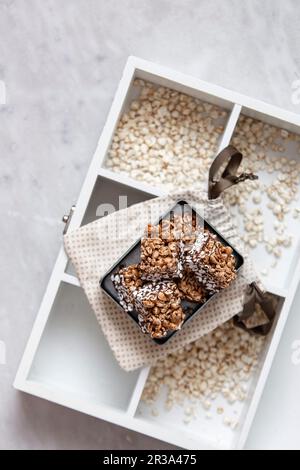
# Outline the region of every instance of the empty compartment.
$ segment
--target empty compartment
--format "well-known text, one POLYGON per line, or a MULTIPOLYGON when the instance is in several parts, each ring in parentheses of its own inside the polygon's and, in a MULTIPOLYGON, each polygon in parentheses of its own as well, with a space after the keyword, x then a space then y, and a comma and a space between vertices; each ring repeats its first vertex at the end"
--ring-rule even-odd
POLYGON ((261 373, 272 337, 283 303, 283 298, 277 298, 277 316, 271 332, 266 338, 252 336, 232 326, 230 321, 208 335, 202 338, 186 349, 170 356, 169 360, 163 361, 150 371, 142 399, 136 413, 136 419, 158 425, 166 429, 166 439, 168 439, 168 428, 180 435, 182 440, 182 446, 194 449, 200 448, 233 449, 239 447, 244 422, 252 404, 252 398, 261 373), (217 356, 222 350, 223 356, 217 356))
POLYGON ((258 181, 247 181, 229 189, 225 194, 225 199, 230 207, 247 246, 250 250, 257 269, 265 280, 267 287, 274 292, 282 292, 289 287, 300 252, 299 224, 300 216, 300 197, 299 193, 300 179, 300 135, 295 132, 300 129, 250 111, 251 117, 247 115, 247 110, 243 110, 232 138, 231 143, 243 153, 244 157, 242 167, 243 171, 251 171, 259 176, 258 181))
MULTIPOLYGON (((154 195, 146 192, 118 182, 103 176, 98 176, 82 221, 81 225, 85 225, 118 210, 125 208, 137 203, 145 201, 154 197, 154 195)), ((69 274, 76 275, 72 262, 68 261, 66 271, 69 274)))
POLYGON ((154 197, 154 195, 134 188, 125 184, 120 183, 102 176, 98 176, 90 199, 82 221, 81 225, 85 225, 111 213, 125 208, 137 203, 145 201, 154 197))
POLYGON ((217 151, 230 113, 233 107, 232 103, 197 90, 191 89, 159 77, 138 71, 137 76, 129 89, 119 121, 114 133, 104 166, 118 173, 125 173, 135 179, 157 186, 163 185, 165 189, 192 187, 201 187, 207 179, 207 171, 217 151), (145 81, 138 77, 147 78, 145 81))
POLYGON ((82 289, 65 283, 61 283, 27 379, 29 379, 55 390, 64 392, 70 396, 97 405, 107 405, 122 410, 126 410, 130 402, 132 394, 138 379, 139 371, 126 372, 120 368, 113 355, 82 289))

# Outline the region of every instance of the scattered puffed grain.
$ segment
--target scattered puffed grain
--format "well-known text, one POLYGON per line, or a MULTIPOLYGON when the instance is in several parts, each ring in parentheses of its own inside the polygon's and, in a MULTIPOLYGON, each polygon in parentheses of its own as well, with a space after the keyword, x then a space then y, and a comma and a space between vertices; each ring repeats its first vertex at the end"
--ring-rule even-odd
POLYGON ((209 410, 211 407, 211 402, 207 400, 206 399, 203 403, 203 407, 205 410, 209 410))
POLYGON ((159 416, 159 412, 157 408, 153 408, 151 411, 152 416, 155 417, 159 416))
POLYGON ((261 196, 259 195, 254 195, 252 199, 255 204, 260 204, 262 200, 261 196))
POLYGON ((229 419, 231 418, 225 416, 223 420, 223 423, 227 426, 231 426, 232 424, 232 419, 229 419))

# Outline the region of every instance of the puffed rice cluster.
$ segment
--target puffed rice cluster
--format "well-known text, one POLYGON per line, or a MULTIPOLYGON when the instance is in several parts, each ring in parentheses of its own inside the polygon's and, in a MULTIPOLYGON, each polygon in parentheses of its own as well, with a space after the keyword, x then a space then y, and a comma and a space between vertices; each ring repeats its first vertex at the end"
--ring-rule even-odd
MULTIPOLYGON (((269 174, 270 183, 266 184, 260 179, 253 181, 247 181, 235 187, 224 193, 224 200, 230 207, 235 206, 241 216, 244 230, 243 240, 249 248, 256 248, 259 244, 263 244, 267 252, 273 256, 273 261, 270 268, 276 268, 278 259, 283 255, 283 249, 291 246, 293 239, 293 234, 288 232, 288 228, 285 222, 286 217, 289 213, 295 218, 299 218, 300 210, 297 206, 299 194, 300 172, 300 162, 288 157, 290 151, 300 154, 300 136, 251 118, 242 115, 239 120, 231 143, 238 148, 244 156, 240 171, 252 172, 258 174, 262 172, 269 174), (271 211, 274 217, 273 226, 274 236, 267 235, 264 222, 265 218, 260 206, 263 202, 262 197, 263 193, 266 197, 266 208, 271 211), (259 206, 251 210, 246 206, 249 201, 259 206)), ((268 275, 267 269, 260 274, 268 275)), ((270 234, 270 226, 267 230, 270 234)))
POLYGON ((142 89, 139 98, 131 103, 129 111, 124 113, 120 120, 113 139, 107 162, 108 167, 117 172, 125 173, 135 179, 141 180, 153 185, 163 185, 168 189, 185 188, 188 180, 189 186, 201 188, 207 177, 207 173, 212 160, 216 153, 220 137, 224 130, 225 119, 228 112, 216 106, 164 87, 158 87, 140 80, 136 80, 133 85, 142 89))
POLYGON ((176 403, 185 407, 185 399, 196 399, 201 403, 205 410, 210 410, 213 401, 220 393, 230 404, 245 400, 247 395, 247 383, 256 367, 264 344, 264 338, 250 335, 241 329, 233 327, 232 322, 229 321, 195 342, 188 345, 179 352, 169 355, 152 368, 141 399, 150 405, 154 404, 162 387, 167 386, 167 397, 165 405, 167 410, 171 409, 176 403))

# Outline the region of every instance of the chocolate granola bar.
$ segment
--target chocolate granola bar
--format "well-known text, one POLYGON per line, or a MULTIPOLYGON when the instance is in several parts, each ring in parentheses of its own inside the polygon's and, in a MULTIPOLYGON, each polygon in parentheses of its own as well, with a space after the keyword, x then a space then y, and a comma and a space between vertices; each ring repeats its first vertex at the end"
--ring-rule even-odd
POLYGON ((182 277, 183 269, 182 260, 185 251, 189 249, 196 239, 198 231, 196 214, 192 212, 181 214, 174 214, 168 219, 161 220, 159 224, 155 225, 148 224, 145 237, 141 240, 141 270, 143 279, 151 280, 174 279, 182 277))
POLYGON ((232 281, 236 278, 236 274, 235 259, 232 253, 232 248, 228 246, 225 246, 217 239, 218 238, 207 230, 203 230, 198 234, 197 239, 192 247, 185 255, 184 262, 185 266, 194 272, 198 280, 210 294, 216 293, 221 289, 228 287, 232 281))
POLYGON ((194 242, 197 234, 197 230, 199 225, 196 214, 193 212, 188 212, 181 214, 173 214, 170 219, 166 219, 162 220, 158 226, 159 232, 159 236, 164 239, 182 241, 185 243, 189 242, 194 242))
POLYGON ((184 313, 181 306, 181 296, 176 284, 171 281, 162 281, 157 283, 149 282, 139 289, 134 291, 133 296, 134 296, 135 306, 138 313, 138 320, 143 332, 148 333, 153 338, 163 338, 168 332, 180 329, 185 317, 184 313))
POLYGON ((196 276, 193 272, 189 270, 185 270, 182 277, 177 284, 183 300, 184 299, 194 302, 204 303, 206 300, 206 293, 204 288, 202 284, 198 280, 196 276))
POLYGON ((122 268, 116 273, 111 276, 111 279, 118 294, 119 299, 121 305, 126 312, 134 310, 134 303, 133 294, 137 289, 141 287, 143 283, 141 277, 140 269, 138 263, 130 266, 122 268))
POLYGON ((148 225, 146 236, 141 239, 141 258, 140 267, 142 279, 145 279, 151 281, 167 279, 168 280, 180 277, 182 274, 182 265, 180 241, 174 240, 171 236, 164 238, 162 236, 161 227, 158 226, 148 225))

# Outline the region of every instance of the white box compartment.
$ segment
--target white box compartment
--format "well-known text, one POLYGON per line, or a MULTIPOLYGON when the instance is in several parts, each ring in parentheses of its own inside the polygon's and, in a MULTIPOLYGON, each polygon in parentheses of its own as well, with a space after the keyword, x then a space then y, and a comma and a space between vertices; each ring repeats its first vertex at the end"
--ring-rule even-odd
POLYGON ((99 405, 113 406, 118 409, 126 411, 129 405, 139 374, 139 370, 127 373, 120 368, 113 355, 82 289, 76 286, 63 282, 60 286, 51 310, 46 326, 28 375, 29 380, 74 396, 78 399, 99 405))

